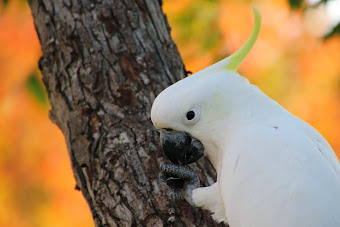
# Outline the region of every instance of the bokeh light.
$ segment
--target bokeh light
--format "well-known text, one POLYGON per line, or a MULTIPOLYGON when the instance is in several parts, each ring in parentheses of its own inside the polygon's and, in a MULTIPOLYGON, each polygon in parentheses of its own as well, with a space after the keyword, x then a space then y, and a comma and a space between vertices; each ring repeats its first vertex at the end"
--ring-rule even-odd
MULTIPOLYGON (((338 34, 323 40, 322 35, 329 30, 330 18, 326 7, 299 9, 292 11, 287 0, 259 0, 255 1, 243 0, 165 0, 163 8, 168 18, 172 35, 183 58, 187 71, 196 72, 227 56, 239 48, 249 36, 253 23, 252 6, 257 6, 262 14, 262 28, 258 41, 238 71, 295 115, 303 119, 317 129, 329 141, 339 157, 340 153, 340 141, 337 137, 340 133, 340 39, 338 34)), ((0 226, 94 226, 91 214, 81 192, 75 190, 75 183, 63 135, 59 129, 48 118, 49 105, 37 65, 41 52, 40 45, 35 31, 32 17, 26 1, 18 0, 9 0, 6 5, 0 3, 0 222, 0 226)))
POLYGON ((37 65, 38 60, 41 55, 41 50, 38 38, 35 30, 31 13, 26 1, 12 0, 5 6, 0 6, 0 135, 0 226, 11 226, 15 227, 36 226, 94 226, 93 221, 88 207, 81 193, 75 190, 75 184, 67 151, 64 138, 61 132, 48 118, 49 105, 43 87, 37 65))

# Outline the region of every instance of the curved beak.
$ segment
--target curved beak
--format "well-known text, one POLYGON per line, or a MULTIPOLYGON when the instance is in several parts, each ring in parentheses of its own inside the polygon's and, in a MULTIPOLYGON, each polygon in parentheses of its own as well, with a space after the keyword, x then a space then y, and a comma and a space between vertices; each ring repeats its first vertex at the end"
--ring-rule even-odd
POLYGON ((169 159, 172 163, 179 164, 189 164, 195 162, 201 158, 204 154, 204 146, 200 141, 193 137, 189 134, 184 132, 180 132, 169 129, 161 129, 160 132, 161 143, 165 154, 169 159))

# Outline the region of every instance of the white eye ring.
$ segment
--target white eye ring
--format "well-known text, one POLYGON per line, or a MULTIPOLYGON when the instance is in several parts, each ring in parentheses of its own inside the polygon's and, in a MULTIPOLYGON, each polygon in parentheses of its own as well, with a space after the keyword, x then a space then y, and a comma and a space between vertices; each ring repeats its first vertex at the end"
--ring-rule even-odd
POLYGON ((192 108, 187 111, 186 110, 184 122, 191 125, 196 123, 200 118, 201 113, 200 109, 196 107, 197 108, 192 108))

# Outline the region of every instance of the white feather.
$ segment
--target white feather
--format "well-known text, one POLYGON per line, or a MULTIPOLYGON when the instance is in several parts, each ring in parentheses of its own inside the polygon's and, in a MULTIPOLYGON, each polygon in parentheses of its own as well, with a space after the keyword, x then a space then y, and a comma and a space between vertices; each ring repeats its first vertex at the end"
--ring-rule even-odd
POLYGON ((325 226, 331 227, 340 226, 340 170, 339 161, 328 143, 314 128, 291 114, 240 75, 217 67, 211 68, 184 79, 164 90, 156 99, 153 105, 151 114, 154 125, 158 128, 171 128, 175 130, 188 132, 203 143, 208 157, 214 165, 218 176, 216 186, 196 189, 193 193, 193 198, 196 205, 212 211, 216 220, 221 221, 228 221, 231 227, 247 227, 251 226, 260 227, 285 226, 295 227, 308 226, 314 227, 325 226), (185 114, 192 107, 200 108, 201 117, 197 123, 193 125, 184 124, 185 114))

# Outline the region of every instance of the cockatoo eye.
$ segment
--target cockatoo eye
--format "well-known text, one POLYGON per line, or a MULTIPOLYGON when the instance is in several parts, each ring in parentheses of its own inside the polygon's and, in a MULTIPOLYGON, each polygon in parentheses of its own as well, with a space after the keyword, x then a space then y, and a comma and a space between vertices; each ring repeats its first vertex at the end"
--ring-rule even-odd
POLYGON ((189 119, 189 121, 193 119, 194 119, 195 115, 195 112, 193 111, 189 111, 188 113, 187 111, 186 117, 188 121, 189 119))
POLYGON ((186 124, 192 125, 196 123, 199 119, 201 114, 200 113, 200 107, 193 107, 195 108, 191 108, 186 112, 184 122, 186 124))

